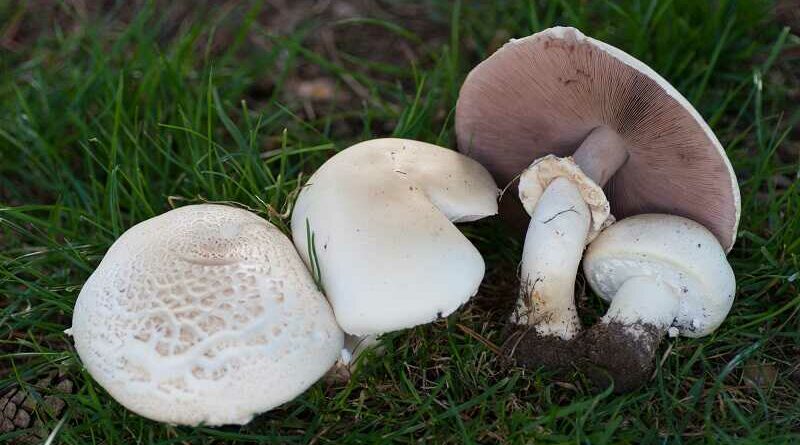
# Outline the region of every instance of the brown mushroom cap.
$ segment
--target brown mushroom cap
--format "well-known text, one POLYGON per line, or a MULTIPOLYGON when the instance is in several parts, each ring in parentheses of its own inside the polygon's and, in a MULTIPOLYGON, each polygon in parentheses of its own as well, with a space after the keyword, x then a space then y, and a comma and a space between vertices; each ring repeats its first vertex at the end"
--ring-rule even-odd
POLYGON ((510 182, 533 161, 548 154, 570 156, 593 129, 605 126, 615 131, 625 143, 628 159, 605 186, 615 217, 620 218, 642 213, 664 213, 687 217, 701 223, 713 232, 727 251, 735 242, 740 210, 740 195, 735 175, 723 148, 704 120, 688 101, 664 79, 643 63, 614 47, 585 36, 574 28, 555 27, 519 40, 512 40, 472 70, 461 89, 456 111, 456 127, 459 149, 488 167, 501 187, 510 182))

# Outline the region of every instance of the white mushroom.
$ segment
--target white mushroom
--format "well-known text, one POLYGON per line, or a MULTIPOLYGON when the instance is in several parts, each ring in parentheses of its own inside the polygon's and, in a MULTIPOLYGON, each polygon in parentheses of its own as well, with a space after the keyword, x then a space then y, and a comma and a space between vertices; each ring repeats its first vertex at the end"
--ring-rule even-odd
POLYGON ((357 144, 338 153, 317 170, 300 193, 294 208, 291 225, 295 245, 309 268, 317 272, 340 325, 347 333, 360 336, 388 332, 430 322, 453 312, 476 293, 484 274, 484 262, 478 251, 452 223, 473 221, 496 213, 498 189, 488 172, 477 162, 456 152, 423 142, 401 139, 376 139, 357 144))
POLYGON ((379 335, 375 334, 362 336, 345 334, 344 344, 341 353, 340 357, 325 377, 326 382, 337 384, 345 383, 350 380, 352 372, 355 368, 357 363, 362 363, 358 360, 365 360, 362 356, 365 352, 369 351, 378 356, 383 355, 384 349, 380 342, 379 335))
POLYGON ((191 205, 174 210, 132 226, 112 246, 82 289, 74 309, 72 332, 78 353, 90 374, 121 404, 144 417, 174 424, 198 425, 244 424, 256 414, 268 410, 296 397, 320 378, 338 358, 344 338, 329 307, 287 237, 267 221, 245 210, 219 205, 191 205))
MULTIPOLYGON (((472 70, 462 86, 456 109, 456 130, 460 150, 483 163, 502 186, 511 183, 522 172, 519 185, 520 200, 531 217, 523 253, 520 300, 513 320, 524 334, 520 344, 531 343, 530 347, 515 348, 515 357, 522 365, 535 366, 550 364, 524 355, 542 347, 542 341, 562 351, 580 330, 573 299, 575 276, 585 242, 610 222, 604 189, 617 218, 652 212, 676 214, 696 220, 712 231, 727 251, 733 246, 739 221, 740 199, 736 178, 722 146, 697 111, 678 91, 650 68, 625 52, 585 35, 575 28, 554 27, 524 38, 512 40, 472 70)), ((517 209, 512 196, 503 203, 509 214, 517 209)))
POLYGON ((579 264, 585 245, 592 239, 611 221, 609 206, 601 187, 584 174, 571 158, 560 158, 549 155, 536 161, 521 174, 519 185, 519 194, 521 202, 531 217, 525 241, 520 271, 521 286, 516 310, 511 319, 516 324, 532 326, 538 334, 570 340, 579 332, 580 326, 574 301, 574 285, 579 264))
POLYGON ((611 304, 602 321, 587 331, 585 348, 589 361, 603 372, 607 372, 615 381, 617 390, 624 391, 639 385, 648 379, 652 369, 654 355, 659 343, 669 328, 676 328, 680 334, 690 337, 702 337, 712 332, 723 322, 731 307, 735 292, 735 277, 717 238, 705 227, 691 220, 676 216, 656 214, 644 214, 622 220, 605 230, 588 248, 583 264, 585 275, 592 289, 611 304))

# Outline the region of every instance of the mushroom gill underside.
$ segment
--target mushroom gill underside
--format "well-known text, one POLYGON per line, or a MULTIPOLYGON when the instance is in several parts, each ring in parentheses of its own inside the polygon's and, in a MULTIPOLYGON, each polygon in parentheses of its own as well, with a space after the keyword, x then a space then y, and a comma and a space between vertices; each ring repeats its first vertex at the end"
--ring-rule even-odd
MULTIPOLYGON (((455 120, 460 149, 486 166, 503 186, 518 181, 519 201, 530 217, 519 273, 520 290, 506 345, 519 365, 534 368, 542 367, 559 370, 581 367, 599 384, 614 381, 616 391, 633 390, 652 375, 654 353, 668 330, 692 337, 706 335, 718 326, 729 310, 735 284, 724 254, 735 242, 741 202, 735 175, 720 143, 701 116, 680 93, 652 69, 621 50, 591 38, 572 28, 555 27, 524 38, 510 41, 471 71, 460 91, 455 120), (679 266, 691 272, 694 267, 721 272, 720 279, 702 280, 697 290, 708 294, 685 295, 677 277, 662 278, 658 272, 644 271, 645 280, 636 280, 601 295, 613 304, 601 322, 582 332, 574 297, 577 270, 587 244, 609 231, 611 208, 617 218, 632 219, 657 212, 665 225, 661 227, 646 218, 630 224, 637 230, 642 229, 662 256, 668 268, 672 259, 680 259, 679 266), (708 263, 700 265, 690 253, 694 245, 675 238, 668 230, 688 223, 706 251, 708 263), (655 313, 639 310, 640 304, 654 304, 655 313), (695 328, 695 321, 708 329, 695 328)), ((511 210, 504 216, 510 219, 522 214, 511 210)), ((617 244, 636 249, 624 241, 617 244)))

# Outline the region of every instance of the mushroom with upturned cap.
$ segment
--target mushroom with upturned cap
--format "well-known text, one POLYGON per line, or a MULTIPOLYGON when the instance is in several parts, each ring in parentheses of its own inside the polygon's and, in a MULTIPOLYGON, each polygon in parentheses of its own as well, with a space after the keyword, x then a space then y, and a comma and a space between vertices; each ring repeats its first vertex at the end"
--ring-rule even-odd
POLYGON ((324 297, 319 291, 288 238, 269 222, 245 210, 221 205, 192 205, 175 209, 135 225, 116 240, 81 290, 75 306, 71 330, 78 354, 89 373, 123 406, 145 417, 172 424, 199 425, 245 424, 255 415, 293 399, 317 381, 337 360, 344 338, 324 297))
POLYGON ((537 160, 521 174, 518 188, 521 200, 531 217, 523 251, 522 263, 520 268, 522 283, 514 317, 514 323, 534 326, 538 335, 546 337, 551 336, 566 340, 573 338, 579 331, 580 326, 574 301, 574 285, 577 271, 584 248, 602 229, 613 222, 608 202, 601 187, 584 174, 571 158, 559 158, 550 154, 537 160))
POLYGON ((590 245, 583 260, 584 273, 591 288, 600 296, 612 304, 600 322, 585 332, 582 340, 585 357, 591 365, 589 375, 603 385, 609 377, 614 381, 616 391, 622 392, 631 390, 646 382, 652 373, 655 351, 668 328, 688 337, 700 337, 710 334, 723 322, 733 303, 736 285, 735 277, 720 243, 708 229, 693 221, 682 217, 658 214, 642 214, 622 220, 603 231, 590 245))
POLYGON ((684 216, 705 225, 728 251, 735 241, 740 209, 740 197, 735 175, 721 145, 700 115, 680 93, 649 67, 619 49, 586 36, 574 28, 556 27, 510 42, 472 70, 461 89, 456 110, 456 130, 460 150, 483 163, 501 184, 508 184, 523 171, 518 188, 520 199, 531 217, 523 254, 519 303, 511 321, 529 331, 515 354, 524 365, 560 364, 559 353, 536 357, 524 357, 529 351, 544 351, 540 344, 544 337, 559 350, 580 331, 573 295, 575 278, 582 251, 597 230, 608 224, 609 210, 599 191, 603 187, 609 198, 611 211, 618 217, 654 212, 684 216))
POLYGON ((345 332, 358 336, 374 335, 424 324, 453 312, 476 293, 484 274, 485 265, 480 253, 452 223, 472 221, 497 213, 497 187, 489 173, 477 162, 452 150, 413 140, 387 138, 366 141, 347 148, 326 161, 310 178, 300 193, 294 207, 291 224, 295 245, 309 268, 316 270, 339 323, 345 332))

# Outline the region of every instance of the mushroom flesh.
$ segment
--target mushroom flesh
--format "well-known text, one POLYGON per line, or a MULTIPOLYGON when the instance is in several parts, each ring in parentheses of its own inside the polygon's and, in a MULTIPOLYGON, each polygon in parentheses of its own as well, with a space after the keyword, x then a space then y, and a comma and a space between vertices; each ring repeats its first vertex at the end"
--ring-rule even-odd
POLYGON ((88 371, 119 403, 144 417, 173 424, 194 425, 245 424, 255 415, 293 399, 322 377, 338 358, 344 338, 324 297, 319 291, 288 238, 269 222, 246 210, 220 205, 192 205, 175 209, 135 225, 116 240, 81 290, 75 306, 71 331, 79 357, 88 371))
POLYGON ((588 248, 583 263, 584 274, 594 292, 612 304, 600 322, 586 331, 583 341, 586 357, 592 369, 591 376, 602 383, 611 377, 617 391, 628 391, 647 381, 652 373, 654 355, 661 340, 668 329, 688 337, 700 337, 710 334, 722 323, 731 308, 735 292, 735 277, 720 243, 708 229, 692 220, 672 215, 642 214, 619 221, 601 233, 588 248))
POLYGON ((497 213, 498 189, 491 176, 479 163, 455 151, 413 140, 388 138, 365 141, 343 150, 327 161, 311 176, 299 195, 293 211, 291 226, 295 245, 309 268, 315 270, 342 329, 349 334, 357 336, 375 335, 427 323, 453 312, 475 294, 484 274, 485 264, 479 252, 452 223, 474 221, 497 213))
POLYGON ((456 109, 456 129, 460 150, 484 164, 500 184, 510 184, 519 176, 518 193, 522 205, 531 217, 523 251, 519 302, 511 321, 518 326, 521 338, 514 342, 517 361, 532 366, 563 363, 558 357, 580 330, 574 302, 574 286, 579 262, 586 244, 613 220, 611 213, 620 218, 643 213, 666 213, 687 217, 709 228, 726 251, 733 245, 739 220, 740 198, 736 178, 722 147, 701 116, 681 94, 648 66, 617 48, 584 35, 574 28, 554 27, 522 39, 512 40, 472 70, 463 84, 456 109), (559 350, 536 356, 535 351, 543 351, 542 341, 559 350))

